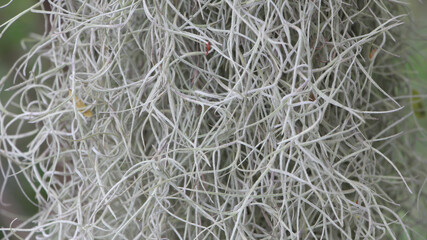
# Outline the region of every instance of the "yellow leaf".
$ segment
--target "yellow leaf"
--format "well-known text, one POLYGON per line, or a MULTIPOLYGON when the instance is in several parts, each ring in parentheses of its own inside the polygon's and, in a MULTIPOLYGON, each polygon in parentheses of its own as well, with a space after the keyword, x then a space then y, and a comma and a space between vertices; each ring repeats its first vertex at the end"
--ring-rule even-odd
POLYGON ((412 90, 412 95, 411 100, 412 106, 414 113, 417 118, 424 118, 426 114, 423 102, 422 101, 421 97, 419 97, 419 92, 416 90, 412 90))
MULTIPOLYGON (((93 116, 93 112, 92 111, 88 109, 89 110, 85 110, 83 109, 87 107, 77 96, 74 96, 76 107, 85 117, 89 117, 88 118, 93 116)), ((72 92, 70 89, 69 91, 69 95, 70 97, 72 92)))

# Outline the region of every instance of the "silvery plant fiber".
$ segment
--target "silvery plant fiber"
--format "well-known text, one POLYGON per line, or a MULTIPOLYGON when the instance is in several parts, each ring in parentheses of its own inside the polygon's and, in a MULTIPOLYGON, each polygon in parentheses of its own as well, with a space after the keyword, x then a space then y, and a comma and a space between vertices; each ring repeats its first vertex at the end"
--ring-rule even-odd
POLYGON ((423 194, 418 191, 423 183, 418 177, 424 166, 411 149, 407 120, 416 118, 408 109, 411 88, 402 68, 406 60, 403 50, 407 9, 406 3, 392 0, 184 0, 49 0, 40 2, 2 25, 1 34, 5 34, 14 21, 27 12, 39 13, 45 20, 45 32, 25 42, 26 52, 0 81, 3 90, 13 92, 12 98, 0 105, 0 153, 3 177, 10 180, 23 175, 34 192, 38 213, 17 225, 1 227, 7 238, 24 231, 29 239, 216 239, 223 240, 246 239, 410 239, 414 233, 408 211, 411 196, 422 198, 423 194), (7 89, 3 88, 6 81, 15 82, 7 89))

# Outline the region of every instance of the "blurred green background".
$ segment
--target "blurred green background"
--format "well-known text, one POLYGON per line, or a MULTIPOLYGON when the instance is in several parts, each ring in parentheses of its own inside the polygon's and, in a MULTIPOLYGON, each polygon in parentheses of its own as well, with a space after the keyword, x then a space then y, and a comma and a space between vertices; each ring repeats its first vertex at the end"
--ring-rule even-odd
MULTIPOLYGON (((43 34, 44 28, 44 22, 43 18, 40 14, 28 13, 21 18, 8 29, 5 34, 0 40, 0 78, 11 68, 13 64, 24 52, 21 45, 21 41, 26 38, 32 33, 43 34)), ((411 74, 411 84, 415 88, 422 94, 427 94, 427 40, 422 38, 421 35, 427 36, 427 2, 423 4, 418 1, 412 1, 411 8, 414 14, 414 22, 412 24, 420 34, 420 37, 410 41, 410 45, 412 48, 410 64, 406 68, 415 72, 411 74)), ((0 204, 0 226, 8 227, 11 220, 16 217, 22 218, 26 216, 30 216, 37 212, 37 208, 31 204, 21 192, 15 181, 9 181, 1 200, 11 205, 6 207, 0 204)), ((0 9, 0 25, 15 16, 23 10, 39 1, 33 0, 15 0, 8 7, 0 9)), ((427 157, 426 141, 422 141, 421 138, 417 142, 417 151, 427 157)), ((3 104, 10 97, 11 93, 4 90, 0 92, 0 100, 3 104)), ((30 187, 23 185, 23 188, 27 191, 31 199, 35 196, 30 187)), ((423 232, 427 237, 427 226, 423 227, 419 226, 416 231, 423 232)), ((427 130, 427 124, 426 119, 421 119, 420 124, 427 130)), ((4 170, 7 163, 0 154, 0 160, 4 170)), ((420 218, 425 217, 426 211, 416 212, 420 218)), ((10 1, 8 0, 0 0, 0 6, 10 1)), ((13 83, 10 80, 3 89, 5 89, 13 83)), ((424 106, 427 106, 427 98, 423 98, 424 106)), ((0 173, 0 187, 4 181, 0 173)), ((427 191, 427 186, 425 186, 423 191, 427 191)), ((0 231, 0 240, 3 234, 0 231)), ((426 202, 426 199, 420 202, 426 202)), ((414 206, 414 211, 417 211, 414 206)))
MULTIPOLYGON (((28 38, 31 33, 43 34, 44 28, 44 19, 40 14, 30 13, 22 17, 10 27, 0 39, 0 79, 7 73, 14 63, 25 51, 22 47, 21 42, 23 39, 28 38)), ((6 188, 1 197, 0 206, 0 227, 9 227, 10 222, 15 218, 24 219, 29 216, 33 215, 37 212, 37 208, 30 203, 25 195, 21 193, 20 187, 13 178, 7 182, 6 188), (5 207, 2 203, 9 204, 5 207)), ((21 0, 13 1, 9 6, 0 9, 0 24, 4 23, 18 14, 22 11, 33 5, 39 1, 33 0, 21 0)), ((0 92, 0 100, 3 104, 11 96, 11 92, 3 91, 14 83, 11 81, 6 81, 4 88, 0 92)), ((20 185, 27 193, 30 198, 34 199, 34 194, 31 187, 27 184, 20 185)), ((5 170, 7 163, 0 154, 0 163, 5 170)), ((6 4, 10 0, 0 0, 0 6, 6 4)), ((4 182, 2 174, 0 174, 0 188, 4 182)), ((19 181, 25 184, 25 179, 20 175, 19 181)), ((21 222, 17 221, 12 225, 15 226, 21 222)), ((3 235, 0 231, 0 239, 3 239, 3 235)), ((23 238, 23 234, 17 234, 23 238)), ((1 27, 0 32, 4 29, 1 27)))

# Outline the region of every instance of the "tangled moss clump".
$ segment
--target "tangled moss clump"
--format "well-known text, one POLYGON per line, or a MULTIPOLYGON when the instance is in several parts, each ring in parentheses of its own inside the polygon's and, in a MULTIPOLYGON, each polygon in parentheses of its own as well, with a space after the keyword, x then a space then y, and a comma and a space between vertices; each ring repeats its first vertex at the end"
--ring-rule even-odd
POLYGON ((46 239, 161 239, 395 239, 402 234, 409 238, 413 234, 399 215, 395 194, 410 195, 412 188, 420 185, 401 163, 412 160, 391 153, 409 147, 398 125, 410 115, 401 115, 409 85, 397 66, 406 60, 398 57, 402 42, 402 21, 406 13, 405 5, 396 1, 366 0, 233 1, 205 0, 192 1, 170 0, 89 0, 83 1, 49 0, 47 5, 41 1, 28 10, 45 15, 46 33, 33 38, 37 41, 0 82, 10 78, 24 80, 8 90, 16 90, 11 100, 0 105, 0 157, 7 160, 10 167, 2 172, 7 177, 22 174, 34 185, 39 212, 18 228, 1 228, 9 237, 15 231, 28 231, 30 235, 46 239), (30 137, 33 141, 27 146, 19 146, 19 140, 30 137), (25 131, 22 125, 31 123, 35 130, 25 131), (21 113, 7 110, 18 105, 21 113))

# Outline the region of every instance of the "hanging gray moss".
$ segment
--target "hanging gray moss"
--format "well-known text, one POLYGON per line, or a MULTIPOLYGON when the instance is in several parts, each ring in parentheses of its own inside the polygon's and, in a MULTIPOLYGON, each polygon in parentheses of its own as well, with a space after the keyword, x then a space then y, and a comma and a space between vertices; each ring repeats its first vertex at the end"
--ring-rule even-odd
POLYGON ((0 157, 9 163, 6 178, 18 172, 26 177, 34 189, 39 210, 35 216, 14 229, 1 228, 10 237, 14 231, 26 231, 40 239, 246 239, 393 239, 412 234, 399 210, 398 194, 408 196, 422 183, 413 179, 405 162, 415 158, 400 153, 410 148, 401 125, 409 116, 402 109, 407 100, 409 83, 400 70, 406 59, 401 55, 405 6, 398 1, 364 0, 233 1, 129 0, 114 1, 100 0, 72 1, 52 0, 46 5, 41 1, 29 10, 45 15, 46 33, 42 36, 33 36, 35 43, 3 79, 23 79, 8 90, 16 90, 9 102, 0 105, 0 157), (19 142, 30 137, 31 142, 23 147, 19 142), (7 110, 15 106, 21 110, 18 114, 7 110), (24 130, 24 124, 31 124, 35 130, 24 130))

